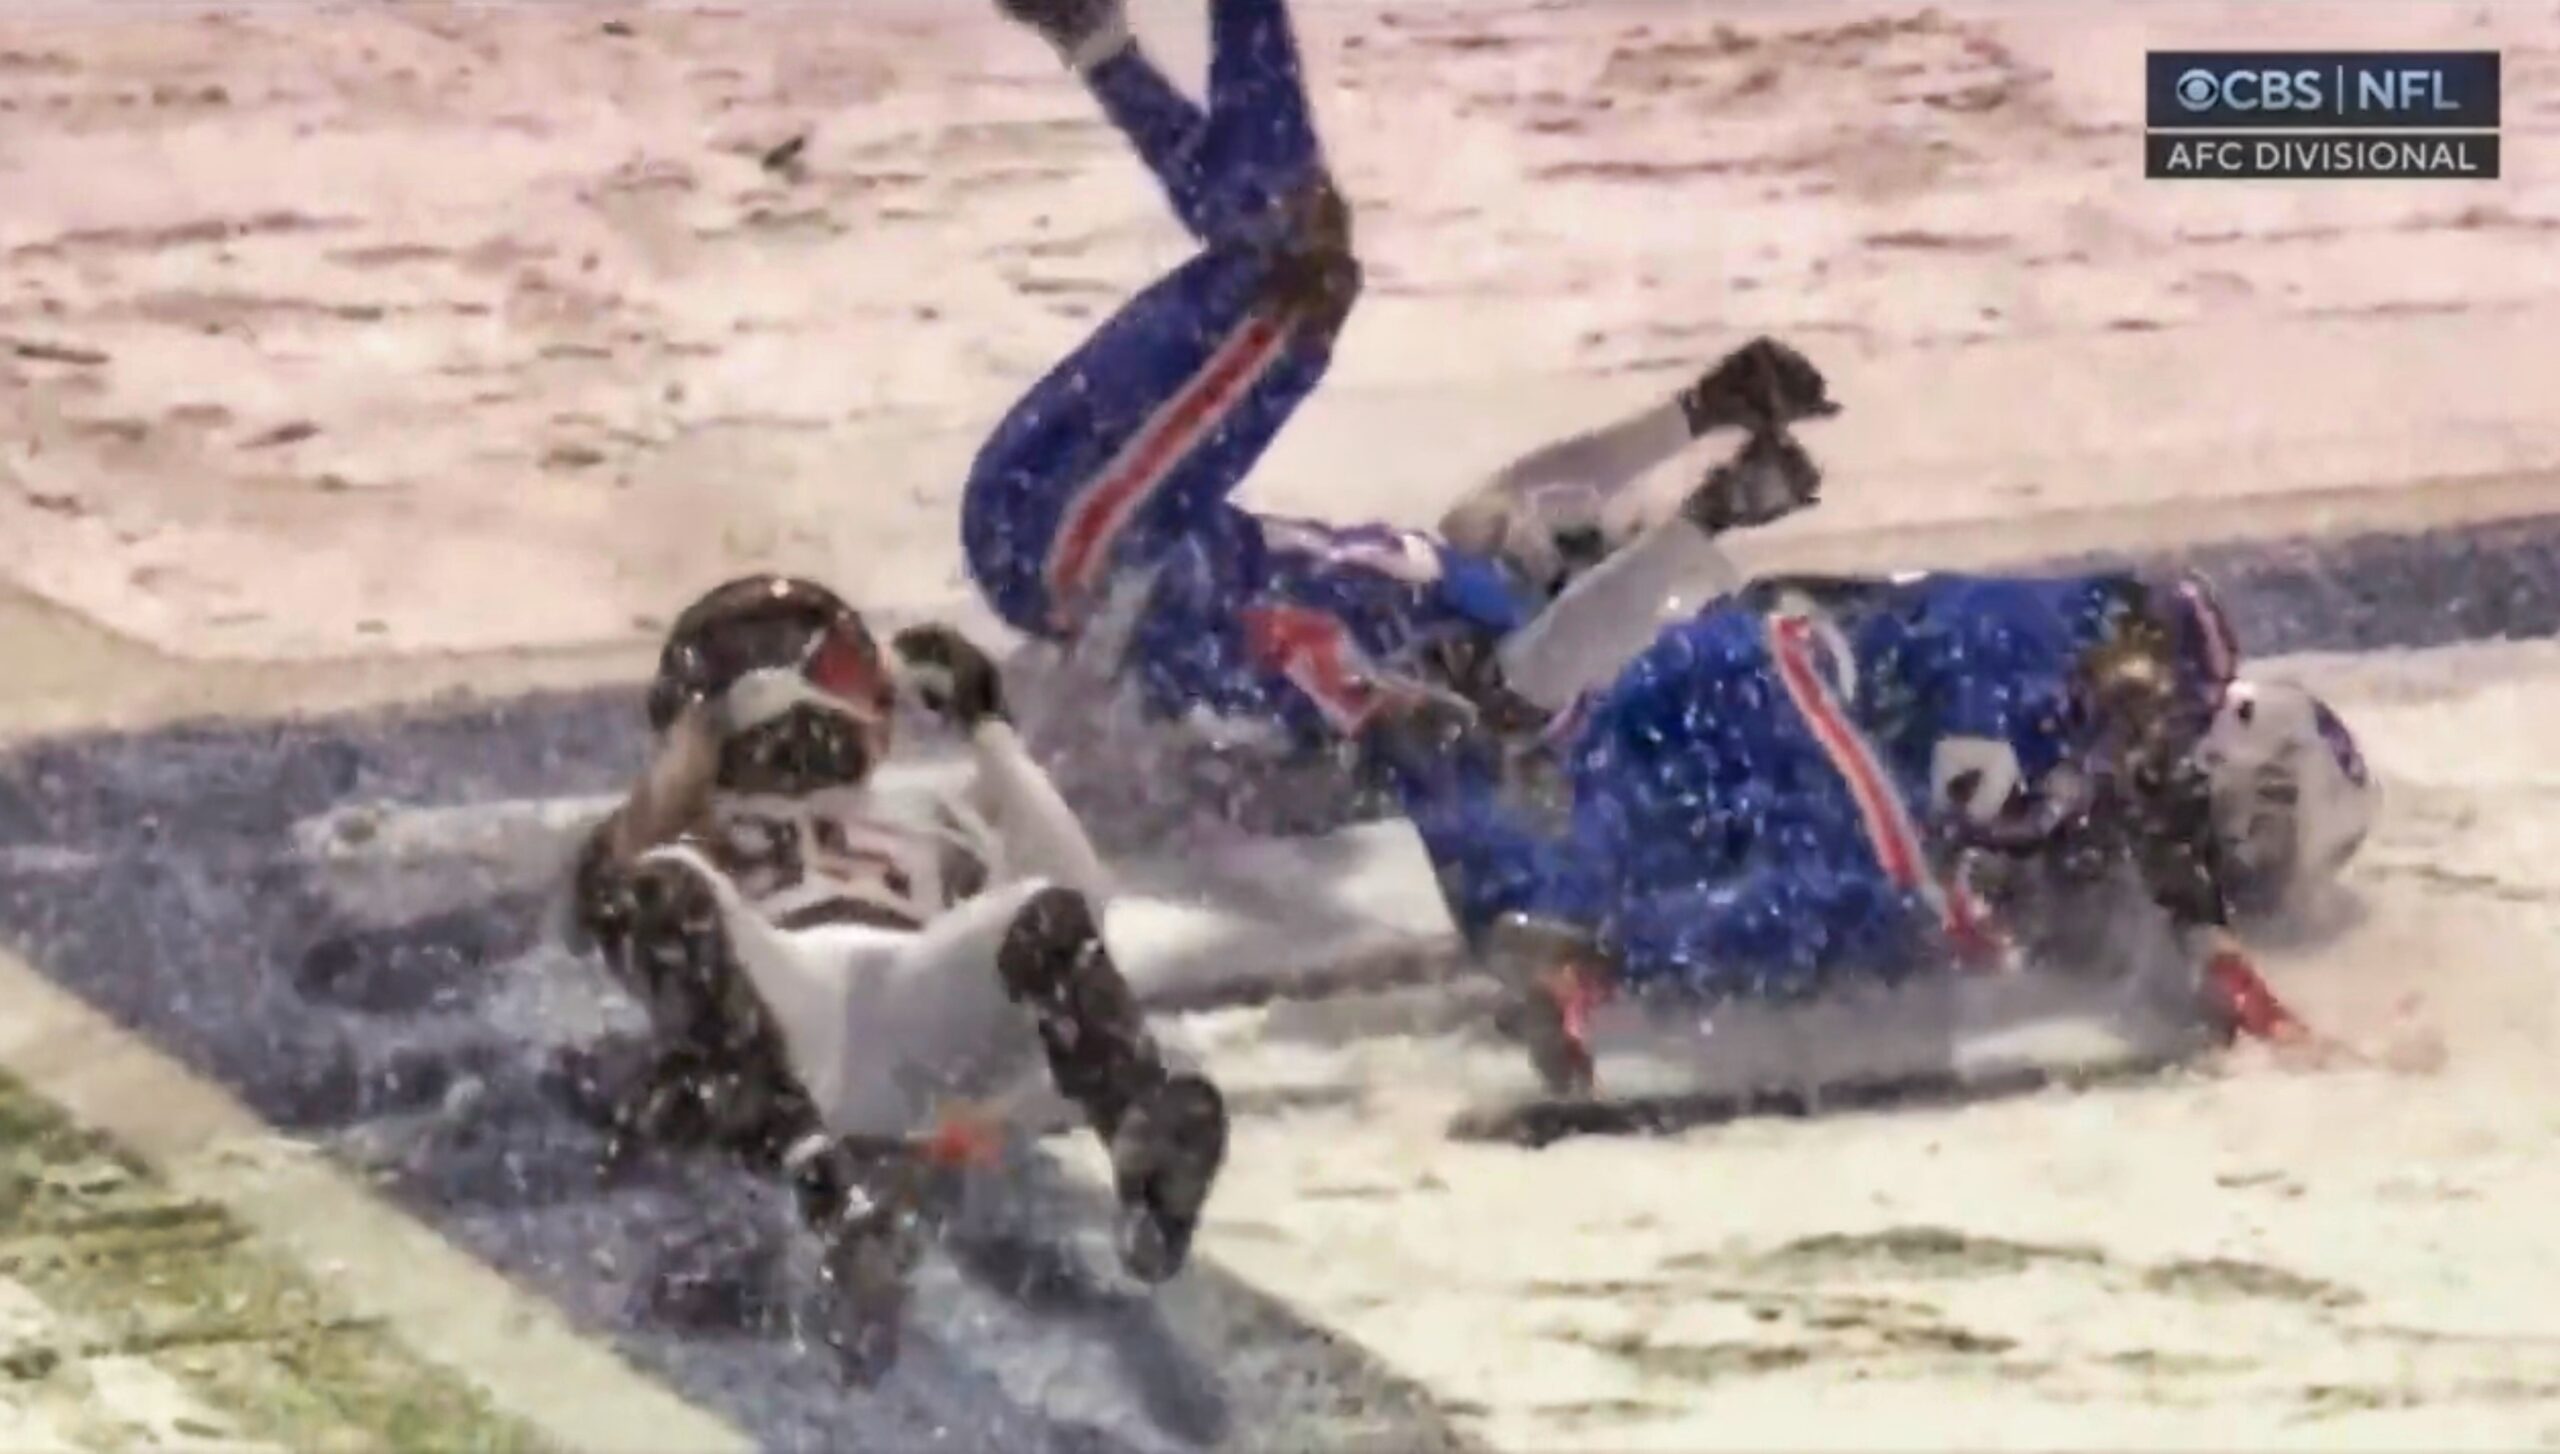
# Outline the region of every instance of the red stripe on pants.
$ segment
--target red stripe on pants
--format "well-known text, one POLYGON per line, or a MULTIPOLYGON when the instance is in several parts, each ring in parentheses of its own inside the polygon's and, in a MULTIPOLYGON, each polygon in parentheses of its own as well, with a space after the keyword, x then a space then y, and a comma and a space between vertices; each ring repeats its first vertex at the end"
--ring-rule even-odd
POLYGON ((1250 315, 1217 349, 1194 378, 1158 411, 1067 507, 1046 571, 1053 601, 1068 602, 1090 586, 1118 533, 1180 460, 1234 408, 1277 357, 1288 330, 1262 314, 1250 315))

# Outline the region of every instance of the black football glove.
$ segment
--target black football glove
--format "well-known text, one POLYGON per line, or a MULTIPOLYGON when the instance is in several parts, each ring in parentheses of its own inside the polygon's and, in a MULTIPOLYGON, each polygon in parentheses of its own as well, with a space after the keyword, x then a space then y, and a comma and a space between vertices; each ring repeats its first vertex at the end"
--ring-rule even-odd
POLYGON ((895 635, 891 645, 910 689, 923 705, 966 733, 991 720, 1010 720, 996 663, 966 637, 950 626, 935 624, 906 628, 895 635))
POLYGON ((1771 433, 1801 419, 1828 417, 1841 411, 1829 397, 1822 372, 1793 347, 1763 336, 1729 353, 1677 398, 1694 438, 1719 427, 1740 427, 1756 433, 1771 433))
POLYGON ((1807 453, 1783 429, 1754 433, 1731 460, 1715 465, 1681 506, 1684 515, 1711 536, 1733 529, 1773 523, 1819 502, 1822 473, 1807 453))

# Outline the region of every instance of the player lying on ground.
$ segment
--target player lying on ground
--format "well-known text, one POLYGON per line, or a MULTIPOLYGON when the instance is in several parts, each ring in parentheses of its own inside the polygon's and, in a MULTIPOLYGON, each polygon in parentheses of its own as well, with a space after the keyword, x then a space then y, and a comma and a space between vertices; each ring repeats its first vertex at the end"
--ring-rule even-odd
MULTIPOLYGON (((1847 977, 1889 981, 1939 967, 1997 967, 2016 954, 1994 886, 2034 877, 2047 889, 2100 879, 2125 864, 2194 948, 2207 1009, 2234 1032, 2297 1041, 2307 1033, 2265 988, 2230 930, 2235 911, 2270 911, 2345 864, 2371 823, 2375 792, 2353 742, 2330 710, 2298 687, 2240 681, 2228 622, 2201 580, 2129 576, 1992 577, 1937 573, 1883 579, 1787 577, 1757 582, 1674 626, 1552 729, 1569 789, 1565 823, 1550 826, 1503 791, 1500 745, 1463 718, 1431 710, 1381 718, 1375 729, 1469 937, 1532 993, 1532 1048, 1556 1088, 1588 1087, 1592 1069, 1583 1023, 1595 999, 1621 987, 1697 1000, 1810 995, 1847 977)), ((1764 437, 1745 446, 1739 468, 1764 468, 1788 446, 1764 437)))
MULTIPOLYGON (((1617 636, 1619 657, 1651 638, 1651 617, 1629 620, 1595 581, 1581 628, 1525 627, 1604 544, 1607 497, 1701 435, 1724 426, 1764 427, 1831 411, 1820 376, 1791 351, 1765 340, 1738 351, 1671 402, 1524 458, 1449 515, 1446 538, 1379 526, 1345 528, 1255 515, 1229 501, 1279 429, 1318 385, 1361 285, 1346 205, 1328 175, 1309 111, 1284 0, 1209 0, 1212 50, 1205 110, 1177 91, 1131 39, 1117 0, 1000 0, 1000 8, 1052 41, 1155 176, 1200 251, 1133 299, 1033 387, 997 426, 974 464, 963 495, 962 540, 972 577, 1001 618, 1035 638, 1066 645, 1098 675, 1128 686, 1147 715, 1219 738, 1302 750, 1337 745, 1399 691, 1494 696, 1497 680, 1551 709, 1570 698, 1594 631, 1617 636)), ((1690 514, 1716 526, 1783 514, 1798 497, 1743 498, 1717 476, 1691 501, 1690 514)), ((1612 571, 1677 569, 1663 551, 1634 548, 1612 571)))
MULTIPOLYGON (((1447 696, 1552 710, 1653 637, 1667 586, 1740 583, 1712 566, 1714 534, 1810 504, 1819 476, 1781 431, 1790 420, 1831 411, 1819 373, 1776 344, 1746 347, 1681 397, 1679 408, 1528 461, 1451 513, 1446 540, 1374 527, 1348 530, 1261 519, 1226 502, 1293 408, 1315 388, 1358 284, 1344 206, 1324 175, 1279 0, 1212 0, 1213 59, 1207 111, 1180 96, 1133 46, 1113 4, 1007 0, 1004 8, 1047 33, 1156 174, 1204 250, 1134 301, 1026 396, 981 453, 965 494, 964 538, 974 577, 1014 626, 1097 654, 1159 718, 1275 722, 1301 743, 1404 719, 1416 703, 1447 706, 1447 696), (1690 437, 1723 423, 1749 428, 1752 442, 1670 518, 1547 601, 1571 570, 1537 490, 1540 467, 1572 462, 1601 485, 1640 473, 1690 437)), ((1437 858, 1452 868, 1461 920, 1475 929, 1572 881, 1534 892, 1539 859, 1499 809, 1504 763, 1456 752, 1400 777, 1437 858)), ((1766 858, 1770 844, 1748 834, 1681 868, 1587 868, 1595 884, 1571 913, 1593 938, 1665 936, 1667 961, 1639 948, 1636 975, 1691 954, 1678 888, 1721 883, 1766 858)), ((1675 844, 1760 820, 1759 797, 1774 798, 1772 842, 1802 837, 1788 812, 1839 822, 1840 784, 1816 785, 1800 761, 1772 759, 1775 783, 1757 783, 1748 751, 1701 757, 1670 811, 1645 821, 1675 844), (1701 806, 1707 785, 1732 794, 1733 804, 1701 806)), ((1850 869, 1796 903, 1850 916, 1840 927, 1810 911, 1773 930, 1768 909, 1732 908, 1726 920, 1764 933, 1764 952, 1829 961, 1880 947, 1889 921, 1926 887, 1907 855, 1891 871, 1850 869)), ((1639 677, 1713 697, 1729 678, 1745 707, 1727 728, 1675 722, 1683 733, 1771 734, 1801 748, 1807 728, 1768 723, 1771 665, 1710 656, 1692 679, 1659 664, 1639 677)), ((1620 830, 1593 864, 1651 863, 1662 857, 1620 830)), ((1608 797, 1606 753, 1576 769, 1596 815, 1608 797)), ((1739 942, 1725 946, 1726 973, 1748 976, 1739 942)), ((1808 862, 1776 865, 1767 883, 1814 871, 1808 862)))
POLYGON ((624 805, 588 839, 576 875, 581 921, 624 986, 649 1010, 656 1061, 642 1080, 607 1097, 621 1131, 657 1141, 713 1146, 791 1179, 807 1222, 822 1236, 838 1322, 832 1336, 856 1376, 877 1377, 895 1357, 897 1318, 936 1178, 993 1151, 1004 1103, 1045 1055, 1048 1078, 1109 1146, 1122 1210, 1120 1249, 1132 1274, 1156 1282, 1178 1272, 1226 1146, 1224 1104, 1208 1080, 1167 1067, 1096 928, 1104 875, 1083 830, 1012 736, 993 666, 959 634, 936 626, 901 631, 886 662, 858 615, 834 594, 807 581, 760 575, 715 588, 674 623, 648 703, 658 753, 624 805), (873 778, 890 751, 892 710, 900 688, 968 736, 975 772, 966 796, 899 798, 873 778))

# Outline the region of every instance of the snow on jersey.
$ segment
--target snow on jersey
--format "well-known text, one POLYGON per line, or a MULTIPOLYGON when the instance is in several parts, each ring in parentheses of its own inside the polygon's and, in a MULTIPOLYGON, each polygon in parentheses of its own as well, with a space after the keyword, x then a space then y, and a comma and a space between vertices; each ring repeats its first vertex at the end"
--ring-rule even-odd
POLYGON ((1196 715, 1276 724, 1310 745, 1354 731, 1378 701, 1380 686, 1400 680, 1436 684, 1445 673, 1433 654, 1440 648, 1495 638, 1525 622, 1537 605, 1497 562, 1449 548, 1431 535, 1379 525, 1344 526, 1236 513, 1226 531, 1204 534, 1170 556, 1156 576, 1132 636, 1128 661, 1150 714, 1171 720, 1196 715))
POLYGON ((897 929, 918 929, 953 905, 981 891, 1000 866, 1000 844, 984 823, 940 795, 889 793, 866 786, 795 795, 722 795, 715 800, 708 834, 716 857, 746 897, 780 928, 793 929, 828 923, 859 923, 897 929))

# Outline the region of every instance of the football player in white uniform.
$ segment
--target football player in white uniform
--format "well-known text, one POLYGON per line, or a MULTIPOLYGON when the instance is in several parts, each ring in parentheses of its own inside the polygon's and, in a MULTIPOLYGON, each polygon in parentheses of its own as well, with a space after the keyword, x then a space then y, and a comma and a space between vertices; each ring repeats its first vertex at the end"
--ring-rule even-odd
POLYGON ((758 575, 713 589, 674 623, 648 703, 658 750, 628 799, 586 842, 576 872, 580 924, 650 1016, 656 1060, 640 1083, 611 1095, 619 1130, 650 1141, 716 1147, 791 1177, 804 1216, 822 1237, 837 1317, 830 1335, 854 1376, 870 1381, 895 1360, 897 1316, 938 1181, 994 1158, 1045 1058, 1047 1086, 1079 1109, 1112 1155, 1126 1269, 1149 1283, 1177 1274, 1227 1144, 1224 1102, 1207 1079, 1167 1065, 1099 931, 1106 876, 1081 826, 1014 736, 993 664, 958 632, 932 625, 900 632, 885 656, 853 609, 828 589, 802 579, 758 575), (965 791, 906 790, 878 780, 900 698, 922 705, 968 737, 973 769, 965 791))

